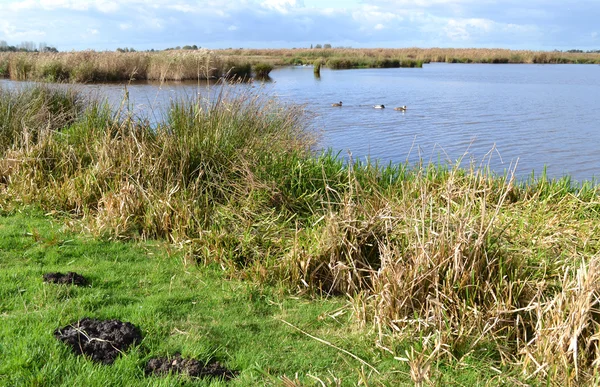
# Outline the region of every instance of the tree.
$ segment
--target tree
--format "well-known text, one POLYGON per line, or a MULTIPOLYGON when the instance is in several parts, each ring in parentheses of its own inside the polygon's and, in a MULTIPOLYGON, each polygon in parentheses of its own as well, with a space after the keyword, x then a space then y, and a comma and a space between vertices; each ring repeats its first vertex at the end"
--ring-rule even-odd
POLYGON ((330 49, 332 48, 331 44, 327 43, 325 44, 324 44, 323 48, 326 49, 330 49))
POLYGON ((322 47, 322 45, 320 44, 316 44, 315 48, 317 49, 321 49, 322 47))
POLYGON ((35 42, 29 41, 24 41, 19 45, 19 49, 22 51, 35 51, 36 49, 35 50, 36 45, 35 42))

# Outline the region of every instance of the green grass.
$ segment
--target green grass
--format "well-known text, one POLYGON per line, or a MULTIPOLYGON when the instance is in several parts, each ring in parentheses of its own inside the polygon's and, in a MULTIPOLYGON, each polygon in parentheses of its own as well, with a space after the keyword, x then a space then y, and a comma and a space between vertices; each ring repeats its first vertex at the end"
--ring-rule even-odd
MULTIPOLYGON (((354 386, 362 376, 374 385, 396 386, 409 383, 408 366, 372 345, 373 335, 358 328, 346 301, 338 298, 312 299, 288 296, 283 289, 230 278, 217 266, 200 266, 188 263, 183 253, 165 244, 102 241, 68 232, 60 221, 52 221, 36 211, 0 216, 0 364, 0 385, 15 386, 140 386, 227 385, 232 386, 281 385, 284 376, 307 385, 319 385, 315 378, 327 381, 339 380, 341 385, 354 386), (53 336, 52 331, 84 317, 128 321, 141 328, 143 342, 118 358, 112 366, 97 364, 75 355, 53 336), (216 360, 240 372, 239 377, 228 383, 173 376, 165 377, 149 377, 144 374, 145 363, 152 357, 171 355, 179 352, 185 357, 194 357, 202 361, 216 360), (85 288, 42 283, 42 274, 55 271, 76 271, 91 281, 85 288), (287 325, 284 321, 348 351, 367 362, 383 374, 378 376, 371 369, 340 350, 328 346, 287 325)), ((482 381, 491 376, 479 362, 470 364, 477 369, 464 373, 456 364, 444 365, 443 380, 450 374, 464 385, 482 381)))
POLYGON ((145 360, 178 352, 205 361, 216 359, 241 372, 239 378, 230 384, 243 386, 274 382, 282 375, 307 374, 324 377, 330 372, 343 379, 353 380, 360 363, 289 328, 281 319, 348 348, 386 368, 392 367, 395 362, 370 350, 365 337, 359 338, 348 321, 348 310, 335 318, 329 317, 346 304, 341 300, 307 300, 283 296, 278 289, 257 287, 251 283, 228 279, 215 267, 201 267, 185 264, 183 254, 151 243, 133 244, 93 240, 65 232, 61 226, 38 215, 17 215, 0 218, 0 300, 0 339, 1 345, 0 384, 5 385, 140 385, 184 385, 175 378, 146 378, 143 372, 145 360), (144 337, 143 342, 129 354, 120 357, 113 366, 97 365, 74 355, 52 335, 53 330, 86 316, 103 319, 117 318, 140 326, 144 337), (42 283, 42 274, 51 271, 77 271, 91 280, 91 286, 81 288, 42 283))

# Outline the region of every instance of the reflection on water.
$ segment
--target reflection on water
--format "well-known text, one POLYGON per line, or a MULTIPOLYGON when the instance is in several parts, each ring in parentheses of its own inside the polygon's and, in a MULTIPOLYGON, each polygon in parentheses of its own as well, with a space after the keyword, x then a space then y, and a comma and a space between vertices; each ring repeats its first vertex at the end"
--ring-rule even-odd
MULTIPOLYGON (((311 67, 293 67, 276 69, 271 72, 272 82, 258 82, 225 86, 207 82, 177 83, 136 83, 128 85, 129 108, 138 114, 160 117, 172 100, 199 96, 212 101, 224 93, 242 93, 253 90, 277 97, 284 102, 305 105, 312 128, 322 131, 320 146, 330 147, 344 155, 350 150, 354 159, 378 159, 381 163, 424 160, 453 163, 462 158, 465 166, 472 160, 476 163, 489 165, 499 174, 516 166, 517 176, 524 177, 534 172, 539 175, 546 164, 548 174, 555 178, 569 173, 576 180, 590 179, 600 171, 600 153, 597 149, 600 136, 600 65, 510 65, 458 64, 429 64, 421 68, 345 70, 333 71, 322 68, 320 77, 316 76, 311 67), (330 105, 341 100, 343 108, 335 108, 330 105), (392 109, 404 105, 408 106, 405 112, 392 109), (386 109, 372 109, 377 104, 384 104, 386 109)), ((124 94, 124 85, 111 84, 81 86, 106 98, 115 106, 121 104, 124 94)), ((4 87, 14 82, 0 81, 4 87)))

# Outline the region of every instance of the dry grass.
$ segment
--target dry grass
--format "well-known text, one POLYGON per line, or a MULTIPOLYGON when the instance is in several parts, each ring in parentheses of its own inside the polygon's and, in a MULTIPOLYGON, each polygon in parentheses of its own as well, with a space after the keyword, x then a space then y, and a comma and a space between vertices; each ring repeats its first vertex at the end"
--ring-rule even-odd
POLYGON ((229 56, 235 58, 247 58, 264 61, 269 61, 276 65, 311 63, 316 59, 343 58, 350 58, 358 63, 379 59, 389 59, 410 60, 423 63, 434 62, 489 63, 600 63, 600 53, 573 53, 553 51, 514 50, 502 49, 464 49, 442 48, 399 48, 395 49, 387 48, 359 49, 341 48, 333 49, 239 49, 219 50, 215 52, 221 56, 229 56))
MULTIPOLYGON (((78 82, 83 83, 142 80, 175 81, 209 79, 225 76, 240 66, 245 65, 247 61, 234 62, 229 58, 226 62, 209 50, 149 52, 131 52, 127 53, 86 51, 61 53, 0 53, 0 69, 6 67, 3 75, 14 80, 39 80, 51 82, 78 82)), ((269 72, 268 68, 264 66, 259 68, 262 75, 269 72)))

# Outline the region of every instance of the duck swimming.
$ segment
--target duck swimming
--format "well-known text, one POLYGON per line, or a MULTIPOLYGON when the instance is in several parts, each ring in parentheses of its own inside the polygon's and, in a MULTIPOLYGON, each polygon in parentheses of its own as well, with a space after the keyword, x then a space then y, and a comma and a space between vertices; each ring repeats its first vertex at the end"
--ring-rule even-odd
POLYGON ((338 102, 340 103, 334 103, 330 105, 333 107, 342 107, 342 101, 338 102))
POLYGON ((385 108, 385 106, 381 104, 382 105, 374 105, 373 107, 376 109, 381 109, 385 108))
POLYGON ((403 106, 394 108, 394 110, 401 111, 405 111, 407 110, 407 106, 405 105, 403 106))

